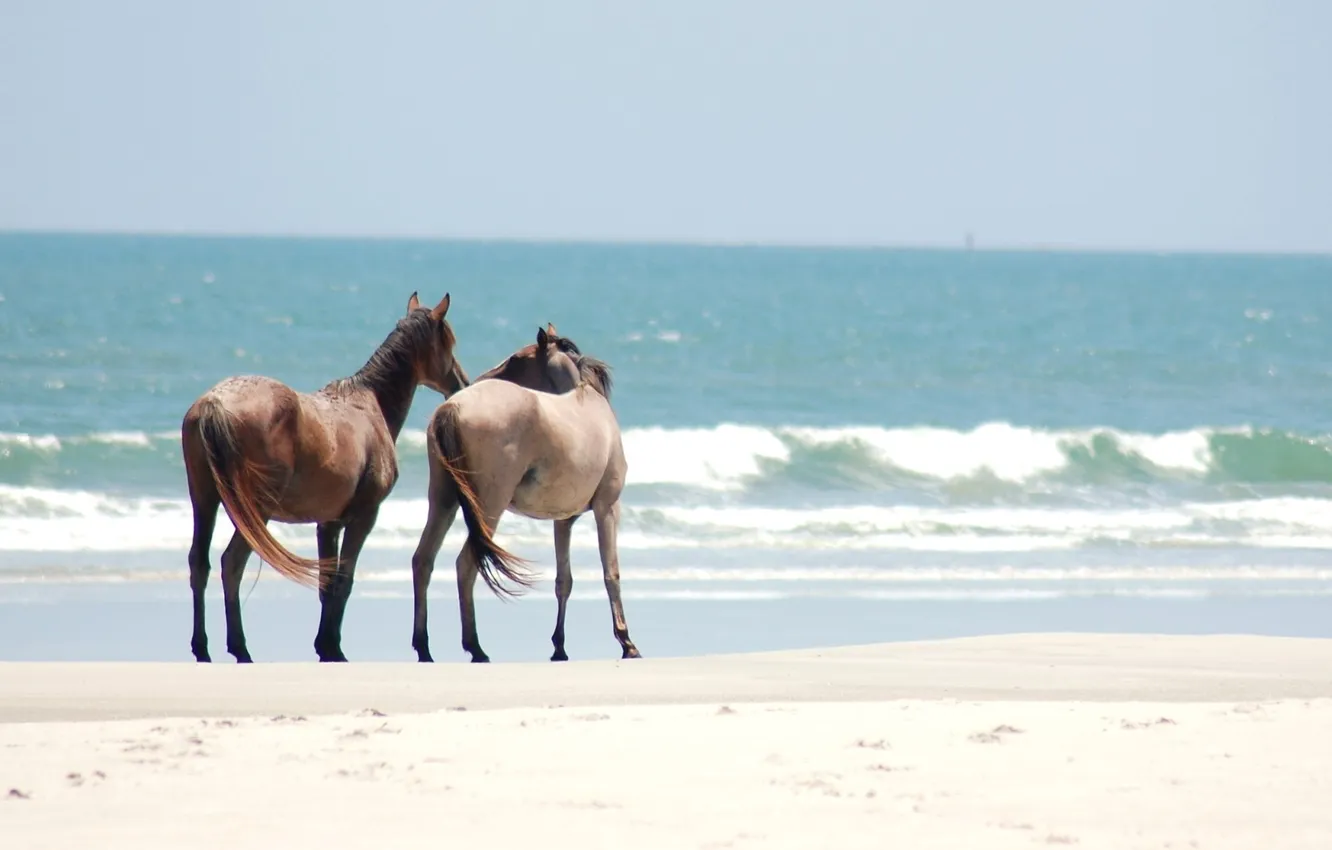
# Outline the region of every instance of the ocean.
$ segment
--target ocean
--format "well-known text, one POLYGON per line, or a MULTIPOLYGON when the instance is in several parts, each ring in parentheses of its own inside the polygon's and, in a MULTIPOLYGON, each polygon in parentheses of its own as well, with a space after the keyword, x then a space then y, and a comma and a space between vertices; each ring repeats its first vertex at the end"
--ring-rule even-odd
MULTIPOLYGON (((630 633, 646 656, 1036 630, 1244 632, 1332 635, 1332 257, 1183 255, 312 239, 0 234, 0 658, 190 659, 187 555, 192 529, 179 443, 180 418, 196 396, 230 374, 263 373, 307 391, 358 370, 402 314, 413 290, 431 304, 448 291, 461 364, 474 376, 532 340, 546 321, 611 366, 629 468, 619 546, 630 633)), ((401 477, 363 553, 344 630, 349 657, 410 660, 410 558, 426 515, 423 425, 443 397, 422 387, 398 444, 401 477)), ((544 579, 517 604, 500 604, 479 591, 481 640, 496 661, 547 658, 554 616, 552 525, 506 514, 498 539, 537 567, 544 579)), ((255 660, 313 659, 316 597, 251 560, 242 594, 255 660)), ((615 657, 592 521, 575 525, 571 657, 615 657)), ((431 631, 437 660, 461 662, 451 562, 465 534, 459 521, 444 543, 431 593, 431 631)), ((223 514, 215 536, 209 622, 214 658, 225 661, 217 559, 232 529, 223 514)), ((281 541, 313 556, 314 527, 273 525, 281 541)))

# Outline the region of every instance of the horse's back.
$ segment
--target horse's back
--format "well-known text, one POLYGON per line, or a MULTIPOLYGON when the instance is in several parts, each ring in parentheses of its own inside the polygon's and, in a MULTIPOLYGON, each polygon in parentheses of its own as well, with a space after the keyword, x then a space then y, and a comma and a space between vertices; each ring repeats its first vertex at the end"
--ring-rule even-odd
POLYGON ((445 410, 454 417, 459 426, 470 431, 487 431, 510 432, 525 419, 530 419, 535 413, 537 393, 507 381, 499 380, 488 380, 474 383, 453 395, 438 407, 432 419, 445 415, 445 410))
POLYGON ((187 457, 203 449, 199 442, 200 427, 205 419, 221 417, 227 431, 246 455, 269 462, 291 462, 295 447, 282 437, 294 437, 294 426, 299 413, 300 402, 298 393, 280 381, 262 376, 244 375, 226 378, 206 390, 188 409, 182 421, 182 437, 187 457))
POLYGON ((467 428, 518 434, 525 426, 572 433, 586 434, 608 442, 619 437, 618 423, 607 401, 589 387, 584 386, 565 393, 555 394, 534 390, 504 380, 488 380, 475 383, 449 398, 437 410, 434 416, 439 417, 443 410, 451 408, 458 423, 467 428))
POLYGON ((572 391, 558 395, 539 393, 536 404, 542 416, 553 430, 563 431, 584 441, 591 440, 604 444, 609 448, 620 443, 620 434, 617 419, 607 400, 590 387, 584 385, 572 391))
POLYGON ((197 417, 205 405, 217 405, 236 419, 253 421, 257 423, 270 422, 274 417, 289 415, 298 409, 300 402, 299 393, 281 381, 263 376, 251 375, 241 375, 223 379, 208 389, 198 398, 187 412, 186 418, 197 417))

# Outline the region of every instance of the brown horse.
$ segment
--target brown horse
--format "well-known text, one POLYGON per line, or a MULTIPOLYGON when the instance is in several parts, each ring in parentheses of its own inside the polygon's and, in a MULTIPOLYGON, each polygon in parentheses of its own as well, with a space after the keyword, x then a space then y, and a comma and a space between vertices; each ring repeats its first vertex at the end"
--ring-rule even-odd
POLYGON ((194 619, 191 649, 198 662, 210 662, 204 618, 204 594, 210 569, 209 551, 219 504, 224 506, 236 530, 221 558, 228 651, 241 663, 251 662, 240 617, 239 588, 247 559, 255 551, 281 574, 300 583, 320 585, 321 619, 314 646, 320 661, 347 661, 341 649, 341 626, 360 551, 398 477, 395 443, 419 384, 448 395, 468 386, 469 380, 454 358, 455 335, 445 316, 451 300, 448 294, 432 309, 422 307, 413 292, 404 317, 356 375, 333 381, 315 393, 301 393, 270 377, 241 376, 225 379, 204 393, 187 411, 182 424, 182 446, 194 517, 194 536, 189 556, 194 619), (279 543, 266 526, 268 519, 286 523, 317 523, 318 560, 297 557, 279 543))
POLYGON ((473 591, 478 573, 497 595, 510 595, 496 574, 527 588, 533 579, 518 568, 522 560, 500 547, 492 536, 505 509, 533 518, 554 520, 557 612, 552 661, 566 660, 564 624, 572 577, 569 553, 572 527, 578 517, 590 510, 595 516, 604 581, 610 604, 614 631, 625 659, 641 656, 630 639, 621 601, 617 541, 621 494, 627 471, 618 422, 609 402, 611 379, 607 364, 581 353, 573 341, 557 336, 553 325, 538 331, 537 343, 520 350, 439 407, 426 427, 430 474, 428 519, 413 558, 414 606, 413 646, 420 662, 430 662, 426 596, 436 555, 461 505, 469 535, 456 562, 463 647, 476 663, 488 661, 477 636, 473 591))

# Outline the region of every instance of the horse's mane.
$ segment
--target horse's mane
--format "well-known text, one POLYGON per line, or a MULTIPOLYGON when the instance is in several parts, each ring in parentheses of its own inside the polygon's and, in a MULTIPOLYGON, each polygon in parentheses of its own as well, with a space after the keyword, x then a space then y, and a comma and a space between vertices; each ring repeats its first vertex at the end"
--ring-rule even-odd
MULTIPOLYGON (((410 374, 415 358, 430 347, 437 331, 428 309, 414 311, 398 321, 396 326, 372 354, 364 366, 353 375, 330 382, 324 389, 335 392, 359 388, 381 386, 406 372, 410 374)), ((456 345, 456 337, 448 321, 442 321, 444 342, 450 349, 456 345)))
POLYGON ((589 355, 584 355, 576 344, 568 338, 556 337, 554 342, 558 350, 570 357, 578 368, 580 381, 590 385, 606 399, 610 399, 612 388, 612 380, 610 366, 603 361, 589 355))

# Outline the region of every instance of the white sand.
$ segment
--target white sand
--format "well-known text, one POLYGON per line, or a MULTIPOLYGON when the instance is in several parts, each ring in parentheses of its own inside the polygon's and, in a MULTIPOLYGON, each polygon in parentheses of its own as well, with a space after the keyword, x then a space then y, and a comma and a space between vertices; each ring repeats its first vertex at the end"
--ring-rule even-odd
POLYGON ((461 846, 482 848, 871 847, 1300 848, 1332 848, 1332 641, 1232 637, 1202 638, 1034 635, 794 653, 616 663, 437 665, 0 664, 0 779, 0 847, 350 847, 461 846))

